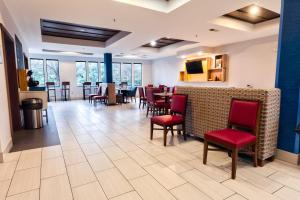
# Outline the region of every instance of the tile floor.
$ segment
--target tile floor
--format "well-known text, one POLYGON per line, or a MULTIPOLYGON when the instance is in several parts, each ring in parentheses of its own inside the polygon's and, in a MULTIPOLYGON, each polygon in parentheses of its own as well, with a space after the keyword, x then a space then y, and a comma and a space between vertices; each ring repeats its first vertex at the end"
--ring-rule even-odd
POLYGON ((202 165, 202 154, 203 144, 190 138, 186 142, 180 137, 169 135, 167 148, 162 146, 162 134, 156 131, 154 141, 149 141, 149 120, 145 116, 145 111, 139 110, 135 104, 107 107, 100 105, 96 107, 82 101, 74 101, 70 102, 51 103, 55 117, 61 145, 16 152, 5 155, 5 162, 0 165, 0 200, 66 200, 70 199, 81 200, 104 200, 108 199, 115 200, 200 200, 217 199, 238 200, 251 199, 282 199, 287 200, 300 199, 300 168, 277 160, 262 167, 254 168, 244 160, 239 161, 236 181, 230 179, 230 166, 231 162, 226 153, 218 152, 209 152, 207 166, 202 165))

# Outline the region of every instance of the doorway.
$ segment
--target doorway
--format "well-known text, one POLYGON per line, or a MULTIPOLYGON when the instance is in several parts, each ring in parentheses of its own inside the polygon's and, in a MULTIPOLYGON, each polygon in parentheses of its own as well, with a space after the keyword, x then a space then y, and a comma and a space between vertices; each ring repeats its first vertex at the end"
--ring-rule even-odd
MULTIPOLYGON (((6 74, 5 74, 7 86, 10 115, 10 119, 13 131, 12 132, 16 131, 21 129, 21 120, 19 102, 18 81, 16 65, 15 48, 14 41, 13 39, 8 32, 1 23, 0 25, 1 33, 2 37, 3 55, 4 66, 6 74)), ((13 132, 12 135, 13 137, 13 132)))

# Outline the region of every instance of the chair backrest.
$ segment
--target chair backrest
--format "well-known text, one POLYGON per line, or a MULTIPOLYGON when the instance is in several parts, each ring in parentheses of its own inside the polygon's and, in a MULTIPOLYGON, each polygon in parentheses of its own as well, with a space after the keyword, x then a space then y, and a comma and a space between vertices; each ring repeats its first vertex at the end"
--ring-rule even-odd
POLYGON ((46 82, 47 89, 55 89, 55 83, 53 82, 46 82))
POLYGON ((138 88, 139 94, 140 99, 142 96, 142 98, 146 96, 145 95, 143 87, 140 87, 138 88))
POLYGON ((133 87, 130 92, 131 97, 132 96, 136 96, 137 87, 133 87))
POLYGON ((154 85, 152 84, 148 84, 147 87, 154 87, 154 85))
POLYGON ((171 109, 171 113, 174 114, 181 114, 181 115, 185 116, 186 112, 187 105, 188 95, 182 94, 175 94, 172 96, 171 109))
POLYGON ((97 89, 97 95, 100 95, 101 97, 102 93, 102 86, 100 84, 97 89))
POLYGON ((147 88, 146 93, 147 102, 150 103, 154 103, 156 99, 155 98, 154 93, 158 93, 160 92, 159 88, 147 88))
POLYGON ((229 127, 236 126, 240 128, 244 128, 249 129, 254 132, 257 130, 259 123, 261 105, 260 101, 256 100, 250 100, 234 99, 234 97, 231 101, 231 105, 229 115, 228 121, 228 125, 229 127))
POLYGON ((172 93, 175 94, 176 93, 176 89, 175 85, 172 89, 172 93))
POLYGON ((102 82, 96 82, 96 86, 98 87, 101 83, 102 85, 102 82))
POLYGON ((164 87, 166 86, 163 85, 159 85, 159 87, 160 91, 164 91, 164 87))
POLYGON ((70 82, 66 81, 63 81, 62 84, 62 89, 70 89, 70 82))

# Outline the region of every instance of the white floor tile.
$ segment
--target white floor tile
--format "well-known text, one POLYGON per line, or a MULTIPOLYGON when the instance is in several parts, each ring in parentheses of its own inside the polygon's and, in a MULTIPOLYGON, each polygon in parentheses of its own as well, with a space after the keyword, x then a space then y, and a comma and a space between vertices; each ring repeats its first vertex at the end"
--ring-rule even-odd
POLYGON ((110 198, 115 197, 128 192, 132 191, 133 189, 131 185, 129 183, 119 171, 118 169, 114 168, 100 172, 96 173, 96 175, 104 191, 108 198, 110 198))
POLYGON ((147 175, 130 181, 133 186, 142 198, 144 200, 176 200, 174 196, 173 197, 169 191, 168 191, 162 186, 153 178, 149 175, 147 175))
POLYGON ((116 166, 122 173, 127 179, 133 179, 142 176, 146 175, 147 173, 144 169, 139 166, 136 162, 129 158, 118 160, 113 162, 116 166))
POLYGON ((39 168, 34 168, 23 170, 18 171, 15 173, 11 183, 11 185, 9 189, 8 196, 25 192, 32 190, 37 189, 40 187, 40 168, 38 167, 39 168))
POLYGON ((198 199, 204 200, 208 200, 212 199, 210 198, 202 192, 199 190, 194 186, 188 183, 181 186, 175 188, 171 190, 171 193, 175 196, 177 200, 200 200, 198 199))
POLYGON ((45 160, 42 161, 41 176, 43 178, 47 178, 55 176, 64 174, 66 173, 66 169, 64 159, 61 157, 56 157, 58 158, 54 158, 45 160))
POLYGON ((107 200, 107 199, 101 187, 98 182, 94 182, 88 184, 73 188, 74 200, 107 200))
POLYGON ((150 174, 161 184, 167 189, 169 190, 178 186, 185 184, 186 182, 185 180, 172 171, 167 167, 159 163, 158 164, 150 165, 145 167, 145 168, 149 174, 150 174))
POLYGON ((71 190, 69 182, 67 175, 62 175, 58 176, 45 179, 41 181, 40 200, 71 200, 73 199, 71 190))
POLYGON ((96 178, 92 170, 87 162, 83 163, 81 163, 73 165, 67 167, 67 170, 70 181, 71 186, 74 187, 78 186, 92 182, 96 181, 96 178))
POLYGON ((88 156, 87 157, 88 161, 90 164, 92 168, 95 172, 104 170, 109 169, 114 167, 113 163, 110 161, 104 153, 98 153, 100 154, 96 154, 88 156))

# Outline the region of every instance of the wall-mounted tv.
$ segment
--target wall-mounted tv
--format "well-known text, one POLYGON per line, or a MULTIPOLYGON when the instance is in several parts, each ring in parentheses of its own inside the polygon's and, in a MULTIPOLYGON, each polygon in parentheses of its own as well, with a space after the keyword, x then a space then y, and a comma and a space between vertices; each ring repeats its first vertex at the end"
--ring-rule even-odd
POLYGON ((186 62, 186 69, 188 74, 202 74, 203 72, 202 60, 199 60, 195 61, 190 61, 186 62))

